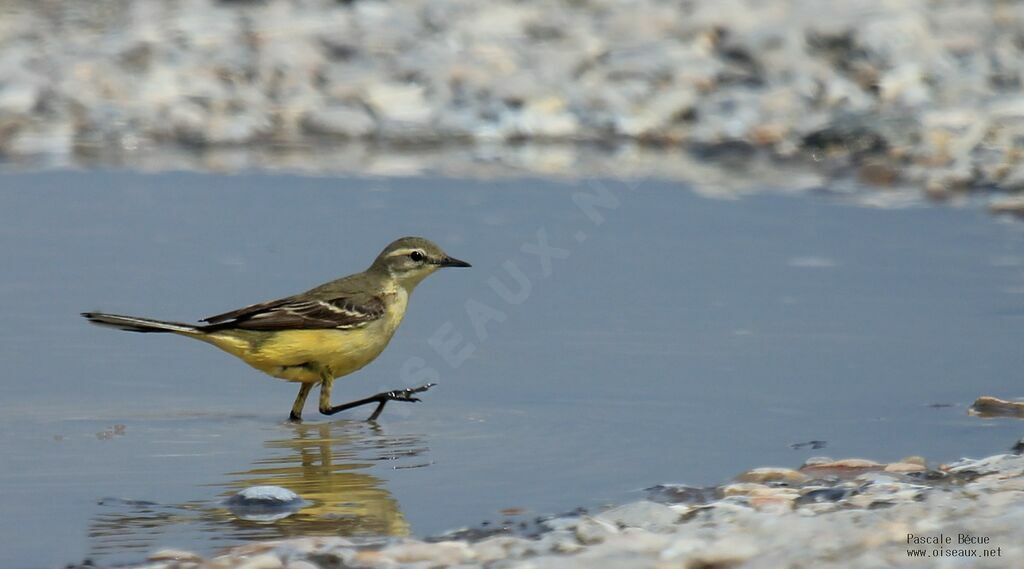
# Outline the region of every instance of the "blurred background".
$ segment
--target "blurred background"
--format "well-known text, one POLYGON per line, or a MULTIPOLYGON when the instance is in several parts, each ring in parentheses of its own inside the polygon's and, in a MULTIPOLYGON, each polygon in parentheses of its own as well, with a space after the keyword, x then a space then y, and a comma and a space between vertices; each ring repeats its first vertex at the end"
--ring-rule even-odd
POLYGON ((848 0, 823 7, 816 0, 540 1, 482 3, 465 0, 423 1, 327 1, 99 0, 89 3, 4 0, 0 5, 0 155, 9 162, 128 164, 134 167, 230 170, 261 165, 320 172, 406 173, 427 170, 465 172, 501 166, 519 172, 579 175, 592 162, 595 148, 614 155, 618 166, 679 179, 694 170, 674 149, 752 154, 815 163, 820 174, 853 174, 876 186, 911 185, 941 199, 975 187, 1019 191, 1024 185, 1021 157, 1024 117, 1021 83, 1024 70, 1024 6, 1012 0, 848 0), (543 143, 544 149, 524 148, 524 143, 543 143), (389 149, 402 146, 400 161, 389 149))
POLYGON ((0 0, 0 342, 1 566, 56 567, 91 559, 100 565, 136 561, 162 546, 209 553, 262 539, 335 534, 368 541, 401 535, 434 536, 454 528, 514 526, 535 516, 638 499, 655 483, 716 485, 755 465, 797 466, 815 454, 891 461, 922 454, 930 464, 1005 451, 1021 434, 1014 420, 967 416, 977 396, 1020 397, 1024 302, 1024 4, 997 0, 790 0, 422 1, 0 0), (326 420, 309 408, 302 426, 284 422, 294 391, 199 343, 92 328, 77 313, 96 310, 188 321, 301 290, 365 268, 386 243, 407 233, 426 236, 475 268, 442 273, 418 288, 403 326, 379 361, 334 386, 337 402, 435 379, 440 385, 416 405, 391 404, 378 425, 355 413, 326 420), (300 494, 310 506, 272 523, 240 518, 222 500, 244 487, 280 485, 300 494))

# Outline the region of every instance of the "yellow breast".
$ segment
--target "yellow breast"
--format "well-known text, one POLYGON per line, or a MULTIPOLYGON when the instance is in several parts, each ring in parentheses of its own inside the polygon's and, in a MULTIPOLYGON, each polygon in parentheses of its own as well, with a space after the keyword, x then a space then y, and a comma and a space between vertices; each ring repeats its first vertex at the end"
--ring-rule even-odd
POLYGON ((265 331, 225 330, 207 335, 203 339, 240 358, 250 365, 277 378, 300 382, 319 382, 321 369, 329 369, 334 378, 347 375, 369 364, 384 350, 403 319, 409 296, 400 287, 385 294, 385 314, 381 318, 356 329, 328 329, 265 331))

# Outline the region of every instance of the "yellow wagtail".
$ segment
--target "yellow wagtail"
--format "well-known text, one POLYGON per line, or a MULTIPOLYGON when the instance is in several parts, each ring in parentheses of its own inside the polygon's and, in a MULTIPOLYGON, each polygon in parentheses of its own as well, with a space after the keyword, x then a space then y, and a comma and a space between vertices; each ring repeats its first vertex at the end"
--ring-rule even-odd
POLYGON ((320 384, 319 412, 328 415, 370 403, 379 403, 370 420, 376 419, 388 401, 420 401, 413 395, 431 388, 433 384, 383 393, 334 407, 330 404, 332 381, 362 368, 374 360, 386 347, 403 318, 411 291, 426 277, 442 267, 470 267, 469 263, 450 257, 437 245, 421 237, 403 237, 389 244, 366 271, 329 282, 300 294, 249 306, 207 318, 199 325, 93 312, 82 313, 92 323, 137 332, 169 332, 207 342, 241 359, 251 366, 276 378, 302 383, 290 414, 291 420, 299 422, 305 401, 313 386, 320 384))

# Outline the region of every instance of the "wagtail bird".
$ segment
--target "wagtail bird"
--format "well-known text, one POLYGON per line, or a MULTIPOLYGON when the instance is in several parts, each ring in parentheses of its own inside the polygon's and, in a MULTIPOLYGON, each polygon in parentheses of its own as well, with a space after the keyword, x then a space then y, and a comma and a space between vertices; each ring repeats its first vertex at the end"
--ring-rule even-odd
POLYGON ((412 291, 426 277, 442 267, 471 267, 469 263, 451 257, 429 240, 418 237, 403 237, 389 244, 366 271, 329 282, 297 295, 252 305, 204 319, 198 325, 92 312, 82 313, 92 323, 135 332, 173 333, 207 342, 241 359, 251 366, 274 377, 302 384, 290 412, 290 420, 299 421, 308 394, 315 385, 320 384, 319 412, 328 415, 370 403, 379 404, 369 419, 375 421, 388 401, 420 401, 413 395, 431 388, 433 384, 382 393, 363 399, 335 406, 330 403, 333 380, 361 369, 371 362, 385 349, 402 320, 412 291))

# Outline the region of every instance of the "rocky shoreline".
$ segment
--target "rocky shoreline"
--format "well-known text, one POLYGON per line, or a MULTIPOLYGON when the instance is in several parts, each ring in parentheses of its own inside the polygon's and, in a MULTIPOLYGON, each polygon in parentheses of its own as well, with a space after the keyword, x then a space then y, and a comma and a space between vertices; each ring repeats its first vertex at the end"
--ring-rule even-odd
MULTIPOLYGON (((226 153, 237 160, 207 167, 259 164, 262 155, 293 156, 346 143, 424 147, 464 145, 474 148, 472 161, 505 161, 509 143, 599 144, 630 171, 649 175, 643 162, 631 162, 636 147, 655 148, 670 163, 684 149, 699 156, 738 153, 814 164, 827 176, 848 176, 879 186, 912 186, 940 199, 971 190, 1024 191, 1024 5, 1009 0, 861 1, 835 3, 824 11, 812 0, 574 1, 538 0, 481 4, 467 0, 350 1, 307 0, 231 1, 203 0, 67 3, 4 0, 0 10, 0 159, 9 163, 138 163, 157 168, 177 167, 164 148, 184 149, 185 157, 218 149, 258 149, 255 154, 226 153)), ((588 176, 563 156, 540 149, 531 159, 512 158, 528 175, 566 168, 588 176)), ((330 168, 333 150, 303 165, 330 168)))
POLYGON ((812 458, 799 468, 757 468, 742 474, 730 483, 709 489, 665 484, 648 489, 647 499, 594 513, 580 512, 499 527, 465 529, 429 539, 356 540, 339 537, 314 537, 248 544, 211 558, 180 550, 160 550, 132 569, 296 569, 375 568, 404 569, 447 568, 517 569, 748 568, 793 566, 873 568, 890 567, 1005 567, 1024 560, 1019 528, 1024 526, 1024 455, 1004 454, 931 467, 919 456, 888 464, 861 459, 812 458))

